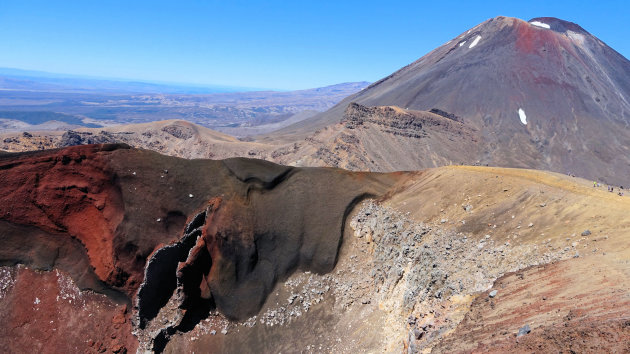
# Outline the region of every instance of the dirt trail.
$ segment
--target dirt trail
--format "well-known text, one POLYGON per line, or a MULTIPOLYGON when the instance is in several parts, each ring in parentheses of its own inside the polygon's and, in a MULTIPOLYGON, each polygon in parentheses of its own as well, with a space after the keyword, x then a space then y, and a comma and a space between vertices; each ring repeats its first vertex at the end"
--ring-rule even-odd
MULTIPOLYGON (((482 173, 490 174, 494 173, 512 177, 519 178, 532 182, 538 183, 557 188, 581 194, 618 201, 619 199, 617 194, 604 191, 602 187, 593 187, 591 182, 582 178, 574 177, 553 172, 527 169, 506 168, 496 167, 464 166, 449 166, 444 168, 462 169, 468 171, 474 171, 482 173), (604 192, 604 194, 599 193, 604 192)), ((620 200, 630 206, 630 198, 620 200)))

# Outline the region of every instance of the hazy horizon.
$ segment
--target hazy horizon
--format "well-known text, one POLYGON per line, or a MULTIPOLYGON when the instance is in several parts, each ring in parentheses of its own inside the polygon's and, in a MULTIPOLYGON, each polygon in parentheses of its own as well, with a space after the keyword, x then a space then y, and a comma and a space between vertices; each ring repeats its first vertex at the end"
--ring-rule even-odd
MULTIPOLYGON (((160 86, 167 86, 187 88, 205 88, 221 90, 216 92, 226 93, 231 92, 266 91, 295 91, 295 90, 278 88, 264 87, 252 87, 232 86, 210 83, 198 83, 167 81, 162 81, 158 79, 146 79, 128 78, 114 77, 94 76, 87 74, 77 74, 56 72, 52 72, 41 70, 33 70, 18 68, 0 67, 0 75, 15 77, 23 76, 24 77, 57 79, 105 81, 127 83, 139 83, 160 86)), ((322 86, 323 87, 332 86, 340 84, 350 83, 348 82, 340 82, 322 86)), ((306 90, 320 88, 320 87, 310 87, 297 90, 306 90)), ((366 81, 356 81, 359 82, 368 82, 366 81)))

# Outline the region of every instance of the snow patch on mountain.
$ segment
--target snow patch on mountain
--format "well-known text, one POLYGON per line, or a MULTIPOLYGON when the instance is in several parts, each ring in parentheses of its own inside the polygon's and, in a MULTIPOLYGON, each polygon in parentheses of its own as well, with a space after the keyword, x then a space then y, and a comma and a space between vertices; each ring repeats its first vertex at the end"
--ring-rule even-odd
POLYGON ((550 25, 547 24, 542 22, 537 21, 533 21, 529 23, 535 26, 544 28, 549 29, 550 29, 550 25))
POLYGON ((470 45, 469 48, 472 48, 477 45, 481 38, 481 37, 479 34, 473 41, 470 45))
POLYGON ((521 122, 523 125, 527 125, 527 118, 525 113, 523 109, 521 108, 518 109, 518 114, 521 122))

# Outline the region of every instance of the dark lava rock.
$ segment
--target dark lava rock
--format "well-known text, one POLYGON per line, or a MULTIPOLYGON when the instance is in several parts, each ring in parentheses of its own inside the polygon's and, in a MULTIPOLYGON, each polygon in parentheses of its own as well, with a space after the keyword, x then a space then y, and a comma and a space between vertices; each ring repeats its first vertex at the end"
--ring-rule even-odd
POLYGON ((76 132, 71 130, 67 130, 62 136, 62 138, 60 144, 61 147, 67 147, 71 146, 82 145, 84 140, 82 136, 76 132))
POLYGON ((455 121, 462 122, 464 121, 461 118, 456 115, 437 108, 432 108, 430 111, 430 112, 441 116, 455 121))

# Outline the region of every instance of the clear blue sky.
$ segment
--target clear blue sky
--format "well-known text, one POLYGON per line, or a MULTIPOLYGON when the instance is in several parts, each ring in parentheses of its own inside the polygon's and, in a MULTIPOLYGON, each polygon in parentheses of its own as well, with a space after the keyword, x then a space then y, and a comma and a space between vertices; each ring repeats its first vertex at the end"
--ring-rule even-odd
POLYGON ((158 81, 285 89, 309 88, 350 81, 374 81, 389 74, 486 19, 500 15, 529 19, 542 16, 554 16, 577 23, 625 56, 630 58, 630 10, 626 1, 531 1, 366 1, 236 1, 232 0, 214 1, 108 1, 56 1, 0 0, 0 66, 61 73, 158 81))

